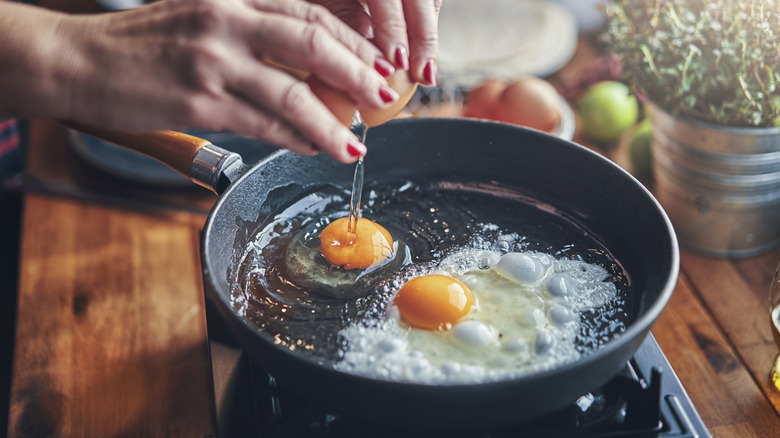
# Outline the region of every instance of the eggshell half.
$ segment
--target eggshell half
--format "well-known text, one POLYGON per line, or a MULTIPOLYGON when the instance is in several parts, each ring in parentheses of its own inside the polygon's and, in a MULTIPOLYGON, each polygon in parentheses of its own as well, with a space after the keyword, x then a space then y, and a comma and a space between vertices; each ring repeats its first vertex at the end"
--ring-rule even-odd
POLYGON ((397 70, 394 74, 387 78, 388 85, 396 91, 399 95, 399 99, 394 103, 387 107, 380 109, 369 108, 364 106, 358 106, 358 110, 363 121, 367 126, 371 127, 380 125, 391 119, 399 113, 407 104, 413 95, 417 88, 418 84, 410 78, 408 70, 397 70))

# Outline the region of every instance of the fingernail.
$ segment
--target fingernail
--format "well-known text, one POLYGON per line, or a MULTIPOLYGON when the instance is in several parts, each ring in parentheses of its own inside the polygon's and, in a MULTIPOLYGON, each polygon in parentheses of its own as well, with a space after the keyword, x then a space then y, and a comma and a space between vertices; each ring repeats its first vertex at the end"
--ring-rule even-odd
POLYGON ((386 59, 382 57, 375 58, 374 67, 377 72, 384 77, 388 77, 394 73, 395 69, 391 63, 386 59))
POLYGON ((408 70, 409 66, 409 62, 408 57, 406 50, 403 46, 398 46, 395 51, 394 56, 394 61, 396 66, 404 70, 408 70))
POLYGON ((436 64, 434 60, 429 60, 425 65, 423 71, 423 78, 427 83, 429 85, 433 86, 437 85, 436 70, 436 64))
POLYGON ((384 103, 388 103, 395 102, 399 98, 399 94, 393 89, 388 86, 382 85, 379 90, 379 95, 381 99, 384 103))
POLYGON ((367 150, 366 146, 359 142, 355 141, 349 141, 347 145, 347 151, 349 155, 356 158, 359 158, 366 155, 367 150))

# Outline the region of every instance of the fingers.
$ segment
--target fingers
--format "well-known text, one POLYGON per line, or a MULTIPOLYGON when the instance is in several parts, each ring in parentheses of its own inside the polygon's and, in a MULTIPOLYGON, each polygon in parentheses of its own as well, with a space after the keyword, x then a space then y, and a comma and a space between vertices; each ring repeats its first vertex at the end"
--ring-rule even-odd
POLYGON ((373 39, 373 24, 370 16, 360 1, 352 0, 308 0, 312 3, 316 3, 324 6, 334 15, 357 32, 366 39, 373 39))
POLYGON ((323 43, 327 52, 343 58, 327 61, 309 53, 306 47, 295 48, 323 73, 329 70, 334 77, 345 76, 348 87, 369 89, 364 100, 383 101, 377 97, 384 79, 328 31, 312 30, 323 26, 278 13, 261 13, 247 6, 247 0, 168 0, 131 11, 107 15, 68 17, 59 28, 74 49, 68 59, 76 59, 66 78, 68 106, 54 115, 84 122, 118 128, 138 130, 197 128, 211 130, 225 130, 258 137, 301 154, 323 152, 344 163, 353 162, 367 150, 314 94, 306 83, 258 60, 256 44, 287 44, 282 40, 256 41, 258 24, 266 16, 265 24, 280 26, 276 31, 291 38, 300 37, 314 39, 315 53, 323 43), (89 24, 93 38, 83 45, 78 32, 89 24), (122 102, 121 106, 104 105, 107 98, 122 102))
POLYGON ((253 7, 259 11, 270 12, 259 16, 256 24, 252 26, 252 40, 257 42, 254 49, 260 59, 267 59, 286 66, 314 73, 327 84, 348 94, 356 101, 374 108, 382 108, 393 95, 387 93, 385 77, 395 72, 392 64, 383 57, 379 49, 321 6, 309 4, 298 0, 290 1, 250 0, 253 7))
POLYGON ((397 68, 408 69, 415 80, 425 85, 435 85, 436 81, 438 45, 438 13, 441 6, 441 0, 366 0, 372 18, 375 25, 375 43, 389 59, 393 61, 397 68))
POLYGON ((409 69, 409 45, 407 35, 407 31, 403 8, 402 0, 366 0, 367 5, 372 19, 375 24, 375 31, 374 42, 380 49, 394 64, 397 68, 406 70, 409 69))
POLYGON ((436 85, 438 45, 438 15, 442 0, 404 0, 404 10, 407 23, 410 48, 410 68, 413 77, 423 84, 430 85, 436 85))
MULTIPOLYGON (((351 50, 359 54, 366 63, 371 64, 376 56, 380 54, 379 50, 356 31, 349 27, 335 15, 322 6, 296 0, 249 0, 251 6, 260 11, 275 13, 297 18, 304 21, 321 25, 327 29, 340 41, 351 50)), ((348 13, 345 7, 343 13, 348 13)), ((347 1, 354 2, 354 0, 342 0, 347 1)), ((353 15, 353 11, 348 11, 353 15)))
POLYGON ((280 64, 312 72, 324 82, 348 94, 355 101, 378 109, 399 98, 374 66, 381 55, 377 48, 321 7, 308 5, 300 0, 241 0, 244 5, 250 5, 251 9, 233 11, 230 27, 224 30, 232 41, 218 41, 222 49, 215 51, 224 59, 215 64, 221 71, 227 96, 217 97, 217 116, 222 118, 220 125, 229 130, 259 137, 295 152, 307 154, 321 151, 343 163, 350 163, 366 153, 366 148, 311 90, 305 82, 258 60, 269 59, 280 64))
MULTIPOLYGON (((281 15, 270 14, 258 18, 260 25, 252 27, 251 40, 259 43, 252 49, 258 52, 257 56, 284 65, 316 74, 322 81, 346 93, 355 101, 378 109, 398 99, 397 95, 388 88, 386 80, 380 72, 389 73, 388 69, 382 70, 384 64, 368 65, 358 56, 335 38, 325 27, 281 15)), ((378 50, 374 47, 371 52, 375 54, 374 63, 382 63, 377 60, 378 50)))
POLYGON ((227 73, 227 86, 247 107, 243 110, 236 109, 230 117, 230 123, 243 125, 235 129, 244 133, 261 137, 273 143, 296 152, 308 154, 317 151, 323 152, 343 163, 350 163, 366 153, 366 148, 347 127, 343 125, 313 93, 305 83, 285 73, 272 68, 248 62, 241 67, 227 73))

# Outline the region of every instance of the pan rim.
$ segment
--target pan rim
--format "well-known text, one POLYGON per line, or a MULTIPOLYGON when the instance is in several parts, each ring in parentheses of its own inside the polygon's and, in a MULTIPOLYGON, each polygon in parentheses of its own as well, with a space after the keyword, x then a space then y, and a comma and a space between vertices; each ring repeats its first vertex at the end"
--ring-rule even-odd
MULTIPOLYGON (((523 382, 567 373, 593 363, 602 356, 616 353, 626 343, 634 341, 640 344, 672 296, 679 275, 680 263, 679 244, 671 220, 651 192, 632 175, 624 169, 601 154, 573 141, 561 139, 538 130, 484 120, 448 118, 425 119, 410 119, 392 120, 385 124, 389 129, 398 124, 419 123, 467 123, 493 125, 514 130, 531 132, 535 135, 547 136, 552 141, 562 144, 566 147, 575 147, 592 156, 618 173, 635 188, 652 207, 661 220, 665 232, 664 237, 668 239, 669 257, 666 279, 654 303, 627 326, 626 330, 594 351, 581 357, 576 360, 547 369, 538 370, 507 378, 477 382, 431 383, 385 379, 357 374, 321 364, 316 358, 270 342, 253 322, 239 317, 241 323, 246 330, 280 354, 296 361, 302 361, 312 366, 323 368, 344 378, 363 384, 401 386, 410 390, 441 391, 468 389, 489 391, 494 388, 517 382, 523 382)), ((202 241, 203 270, 208 271, 211 267, 206 254, 210 253, 208 234, 217 214, 226 201, 241 183, 260 168, 284 156, 294 154, 286 150, 279 150, 266 157, 247 170, 220 196, 209 214, 205 226, 202 241)), ((224 293, 215 293, 221 311, 233 313, 233 307, 224 293)), ((220 290, 219 286, 211 276, 207 276, 212 290, 220 290)))

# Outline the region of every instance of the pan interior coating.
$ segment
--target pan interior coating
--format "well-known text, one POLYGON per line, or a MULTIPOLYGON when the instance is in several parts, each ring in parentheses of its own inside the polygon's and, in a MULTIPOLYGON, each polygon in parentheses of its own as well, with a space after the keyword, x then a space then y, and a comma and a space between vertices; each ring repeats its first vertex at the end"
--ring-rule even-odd
POLYGON ((596 237, 569 215, 510 188, 452 181, 406 181, 368 185, 363 215, 385 226, 398 241, 394 256, 386 263, 369 272, 339 269, 317 259, 314 243, 318 230, 334 219, 346 215, 350 191, 342 187, 323 185, 306 190, 282 208, 246 231, 253 237, 242 254, 240 268, 234 277, 231 297, 234 308, 278 345, 299 352, 328 367, 342 367, 351 343, 344 336, 347 327, 370 326, 386 318, 386 312, 393 296, 405 279, 436 267, 443 259, 464 248, 497 253, 518 252, 548 254, 552 259, 571 260, 602 267, 609 283, 614 285, 615 297, 608 303, 581 311, 574 343, 579 354, 589 354, 622 332, 632 319, 631 278, 625 269, 596 237))

